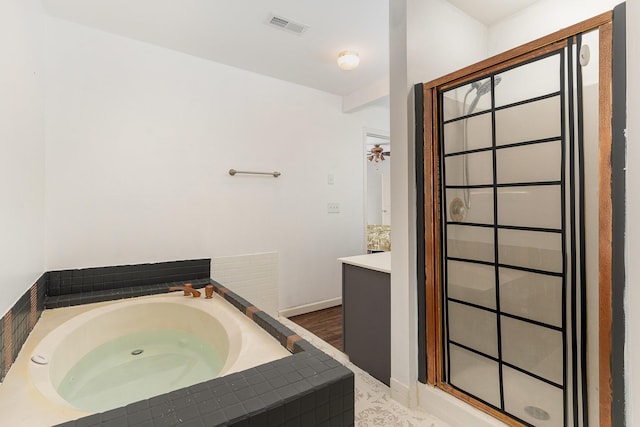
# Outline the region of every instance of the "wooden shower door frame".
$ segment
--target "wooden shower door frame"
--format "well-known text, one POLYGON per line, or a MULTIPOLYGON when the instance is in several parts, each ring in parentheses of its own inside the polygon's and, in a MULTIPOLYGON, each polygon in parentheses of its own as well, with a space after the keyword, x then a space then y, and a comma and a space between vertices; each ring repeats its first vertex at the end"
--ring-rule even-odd
POLYGON ((442 327, 442 296, 441 245, 441 202, 439 196, 438 107, 438 92, 443 90, 556 50, 566 45, 566 39, 593 30, 599 30, 599 248, 599 407, 601 427, 612 427, 611 409, 612 405, 611 370, 610 366, 612 318, 612 195, 611 191, 612 105, 612 53, 613 33, 612 29, 613 13, 607 12, 447 75, 423 84, 424 156, 424 218, 425 232, 424 239, 426 303, 426 328, 427 384, 443 390, 510 425, 517 426, 523 425, 502 413, 456 390, 444 382, 442 327))

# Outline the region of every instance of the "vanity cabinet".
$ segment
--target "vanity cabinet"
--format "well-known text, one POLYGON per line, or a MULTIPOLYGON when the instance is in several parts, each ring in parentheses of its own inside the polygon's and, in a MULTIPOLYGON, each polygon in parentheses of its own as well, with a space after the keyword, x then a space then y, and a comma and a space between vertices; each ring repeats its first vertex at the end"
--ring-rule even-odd
POLYGON ((390 252, 342 258, 338 260, 342 262, 343 339, 344 351, 349 357, 350 361, 379 380, 388 385, 390 380, 390 252))

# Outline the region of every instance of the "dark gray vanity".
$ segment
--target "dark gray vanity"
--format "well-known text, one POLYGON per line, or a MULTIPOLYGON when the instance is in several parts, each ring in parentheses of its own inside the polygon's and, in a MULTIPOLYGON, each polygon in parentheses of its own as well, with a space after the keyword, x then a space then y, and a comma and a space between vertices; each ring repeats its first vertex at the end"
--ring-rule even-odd
POLYGON ((390 251, 380 253, 340 258, 342 265, 343 338, 344 351, 349 357, 350 361, 379 380, 388 385, 390 380, 390 289, 391 255, 390 251))

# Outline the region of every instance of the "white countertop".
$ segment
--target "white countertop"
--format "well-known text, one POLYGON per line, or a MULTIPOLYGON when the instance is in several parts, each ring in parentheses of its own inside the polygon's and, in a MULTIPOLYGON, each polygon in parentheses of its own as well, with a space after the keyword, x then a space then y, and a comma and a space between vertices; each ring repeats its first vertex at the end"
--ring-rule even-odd
POLYGON ((338 261, 343 263, 365 268, 386 273, 391 273, 391 253, 390 251, 384 252, 354 256, 338 258, 338 261))

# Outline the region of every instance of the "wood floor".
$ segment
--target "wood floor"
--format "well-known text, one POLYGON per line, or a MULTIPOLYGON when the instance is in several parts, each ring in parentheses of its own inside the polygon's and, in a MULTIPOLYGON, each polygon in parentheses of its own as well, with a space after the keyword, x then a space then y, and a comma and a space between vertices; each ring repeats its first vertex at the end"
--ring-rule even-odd
POLYGON ((289 319, 325 341, 339 350, 343 352, 342 325, 342 306, 337 306, 301 315, 290 317, 289 319))

